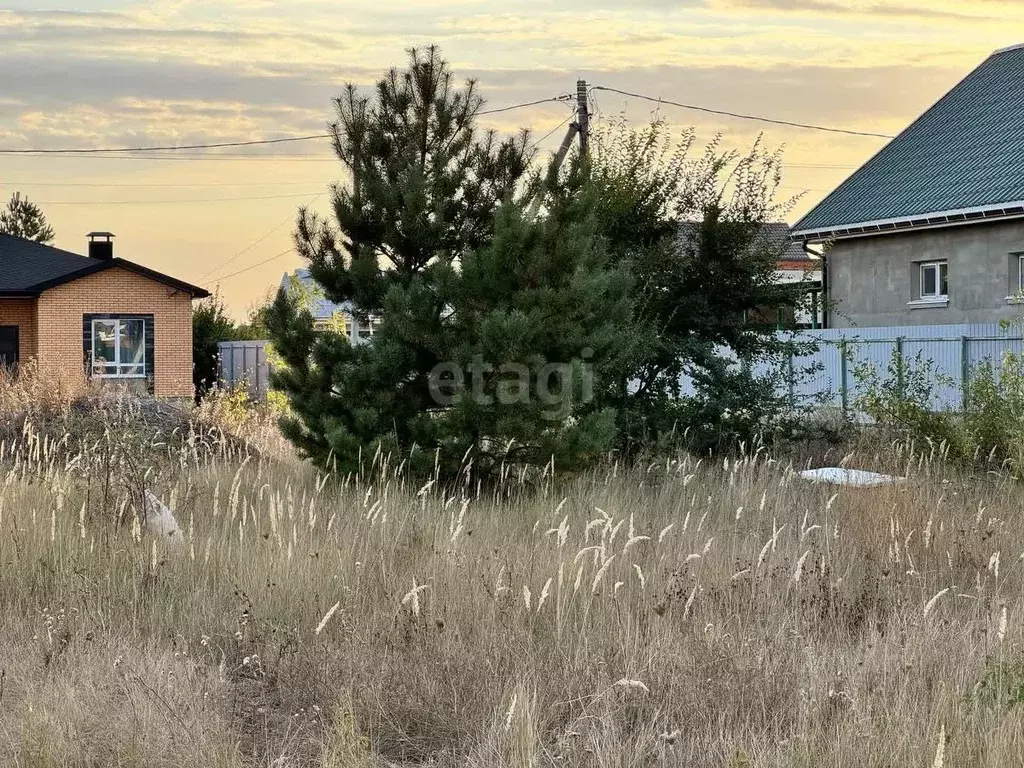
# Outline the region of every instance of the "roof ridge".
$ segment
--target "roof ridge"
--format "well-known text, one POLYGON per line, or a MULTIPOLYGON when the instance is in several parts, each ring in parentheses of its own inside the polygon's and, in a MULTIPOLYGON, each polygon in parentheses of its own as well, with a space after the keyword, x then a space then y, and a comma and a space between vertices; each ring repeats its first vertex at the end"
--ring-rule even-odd
POLYGON ((12 235, 0 234, 0 295, 35 296, 48 289, 83 277, 115 267, 122 268, 171 287, 191 294, 193 298, 204 298, 210 294, 204 289, 132 261, 118 257, 110 259, 97 259, 61 249, 51 245, 12 235))
MULTIPOLYGON (((1014 132, 1024 114, 1020 96, 1024 91, 1024 57, 1019 52, 1003 56, 996 52, 977 65, 822 199, 792 227, 797 233, 824 232, 876 221, 915 219, 935 212, 993 206, 1008 196, 1024 199, 1024 182, 1020 174, 1024 169, 1024 156, 1019 153, 1024 137, 1014 132), (986 152, 989 146, 1006 147, 1006 151, 986 152), (982 114, 988 118, 979 122, 976 114, 982 114), (941 162, 935 155, 945 155, 941 162)), ((1024 43, 1004 51, 1024 51, 1024 43)))
POLYGON ((992 56, 998 55, 1012 51, 1020 49, 1024 49, 1024 42, 1012 45, 1002 48, 995 50, 992 54, 992 56))

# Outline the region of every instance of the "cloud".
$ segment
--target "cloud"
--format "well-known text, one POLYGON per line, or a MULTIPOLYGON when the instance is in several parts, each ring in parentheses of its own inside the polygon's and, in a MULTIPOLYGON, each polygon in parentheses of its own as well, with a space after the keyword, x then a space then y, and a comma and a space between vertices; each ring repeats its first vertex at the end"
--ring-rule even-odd
MULTIPOLYGON (((562 0, 411 0, 401 3, 367 0, 113 0, 79 0, 78 11, 0 10, 0 68, 5 83, 0 101, 0 147, 90 147, 257 139, 320 132, 332 115, 331 101, 347 79, 369 87, 387 66, 403 65, 407 46, 438 41, 459 78, 475 77, 490 106, 504 106, 574 90, 576 79, 693 104, 800 121, 891 133, 899 130, 994 49, 1017 41, 1006 36, 1024 16, 1024 0, 562 0)), ((60 206, 51 211, 60 236, 107 227, 121 234, 126 253, 144 253, 147 263, 193 280, 294 212, 295 200, 176 207, 172 216, 159 206, 60 206)), ((106 159, 4 158, 6 184, 19 180, 56 185, 42 200, 87 197, 92 192, 63 190, 62 183, 109 181, 183 185, 174 195, 187 198, 189 184, 262 184, 237 196, 273 194, 282 178, 314 191, 339 177, 337 163, 276 157, 284 153, 328 155, 328 148, 312 143, 267 149, 261 161, 114 162, 106 159)), ((859 164, 880 142, 727 119, 664 106, 659 110, 675 128, 695 125, 701 142, 721 130, 728 146, 747 146, 762 129, 768 146, 787 145, 787 187, 831 188, 848 170, 821 168, 816 164, 859 164)), ((566 104, 549 104, 484 117, 483 124, 506 132, 530 125, 539 137, 557 126, 570 112, 566 104)), ((292 263, 285 259, 243 275, 227 286, 228 300, 239 310, 292 263)), ((647 120, 657 105, 604 92, 593 92, 598 119, 624 111, 634 122, 647 120)), ((252 251, 253 263, 289 246, 287 226, 252 251)), ((118 194, 99 189, 92 200, 118 199, 118 194)), ((38 6, 37 0, 7 0, 5 5, 38 6)), ((81 246, 77 234, 63 246, 81 246)), ((559 131, 543 146, 558 145, 559 131)))
POLYGON ((946 7, 939 3, 920 5, 881 3, 845 2, 841 0, 717 0, 719 7, 782 12, 807 12, 831 16, 848 16, 853 15, 870 18, 927 19, 950 21, 1001 21, 1007 7, 1024 7, 1022 0, 978 0, 968 4, 956 3, 946 7))
MULTIPOLYGON (((79 54, 43 55, 9 50, 0 53, 0 67, 8 76, 0 122, 8 146, 107 146, 251 139, 320 131, 332 115, 331 101, 345 78, 368 84, 380 73, 363 67, 346 70, 307 68, 301 65, 240 68, 213 64, 90 58, 79 54)), ((955 66, 828 66, 817 64, 789 66, 732 63, 709 66, 598 67, 579 70, 459 67, 456 75, 479 80, 481 91, 491 106, 501 106, 571 91, 578 76, 599 84, 690 103, 805 122, 830 123, 867 130, 896 130, 908 115, 908 104, 921 109, 964 73, 955 66)), ((750 137, 765 126, 715 118, 667 106, 661 111, 677 125, 695 124, 750 137)), ((553 104, 492 116, 487 122, 508 131, 567 113, 565 105, 553 104)), ((633 114, 643 119, 655 106, 600 91, 593 96, 604 111, 617 112, 628 102, 633 114)), ((769 131, 781 141, 793 138, 795 132, 772 127, 769 131)))
POLYGON ((77 20, 101 22, 115 20, 132 18, 129 14, 112 11, 53 10, 37 9, 0 9, 0 18, 51 19, 77 20))
POLYGON ((68 13, 43 11, 34 12, 28 11, 13 12, 0 10, 0 39, 6 47, 30 48, 50 44, 58 44, 74 46, 84 43, 90 48, 102 42, 110 53, 116 53, 118 46, 128 43, 149 44, 169 44, 183 54, 189 51, 188 44, 220 43, 226 48, 244 48, 254 43, 274 43, 280 45, 300 45, 305 49, 323 47, 336 51, 345 50, 345 41, 339 37, 308 32, 259 31, 225 27, 185 27, 145 25, 138 23, 138 19, 124 14, 68 13))

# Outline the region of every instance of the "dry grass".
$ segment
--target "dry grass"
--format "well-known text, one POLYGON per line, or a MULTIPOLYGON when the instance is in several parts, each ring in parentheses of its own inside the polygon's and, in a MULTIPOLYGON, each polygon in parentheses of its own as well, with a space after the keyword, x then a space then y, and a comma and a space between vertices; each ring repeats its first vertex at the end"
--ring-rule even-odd
POLYGON ((0 764, 18 766, 474 766, 773 766, 1010 765, 1024 752, 1024 659, 1021 655, 1024 586, 1020 488, 995 478, 946 477, 939 463, 894 450, 870 462, 909 470, 906 487, 862 491, 808 486, 762 455, 714 467, 688 459, 625 473, 612 468, 568 483, 541 477, 480 493, 411 484, 391 466, 370 460, 364 477, 329 481, 296 462, 244 451, 207 435, 124 451, 124 420, 108 437, 88 445, 41 436, 30 428, 0 450, 0 764), (143 486, 173 505, 186 536, 179 544, 151 539, 134 516, 143 486))

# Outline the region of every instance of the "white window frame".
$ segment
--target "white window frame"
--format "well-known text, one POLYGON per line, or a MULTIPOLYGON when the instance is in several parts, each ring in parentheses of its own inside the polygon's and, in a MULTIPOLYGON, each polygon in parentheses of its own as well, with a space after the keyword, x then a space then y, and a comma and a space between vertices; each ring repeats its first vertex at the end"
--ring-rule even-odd
POLYGON ((334 332, 343 333, 346 337, 351 338, 352 332, 352 319, 347 313, 341 312, 335 312, 330 318, 326 318, 315 319, 313 325, 314 331, 321 332, 334 332))
POLYGON ((919 264, 919 299, 922 301, 941 301, 948 300, 948 262, 944 260, 936 261, 923 262, 919 264), (925 293, 925 271, 929 269, 935 269, 935 293, 925 293), (945 267, 947 272, 947 290, 944 294, 942 291, 942 268, 945 267))
POLYGON ((353 327, 354 336, 351 336, 355 342, 369 342, 375 336, 380 322, 380 318, 376 316, 370 316, 367 323, 356 322, 353 327))
POLYGON ((1024 294, 1024 252, 1015 254, 1017 257, 1017 267, 1018 285, 1017 289, 1018 295, 1024 294))
POLYGON ((91 369, 91 378, 116 379, 142 379, 146 378, 147 363, 146 358, 146 326, 144 318, 92 318, 90 329, 91 369), (142 323, 142 358, 139 362, 122 363, 120 359, 121 351, 120 338, 123 323, 134 322, 142 323), (115 360, 104 363, 102 367, 114 366, 114 372, 107 371, 97 372, 96 355, 96 331, 97 323, 114 323, 114 354, 115 360), (141 365, 142 373, 123 373, 122 368, 136 368, 141 365))

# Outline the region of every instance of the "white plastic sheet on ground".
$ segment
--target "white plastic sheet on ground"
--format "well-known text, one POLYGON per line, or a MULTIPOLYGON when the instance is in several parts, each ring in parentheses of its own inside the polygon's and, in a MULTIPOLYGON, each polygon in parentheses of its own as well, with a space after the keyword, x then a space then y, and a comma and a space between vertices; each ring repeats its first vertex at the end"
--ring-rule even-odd
POLYGON ((162 503, 151 492, 145 491, 145 521, 149 532, 158 537, 174 540, 181 540, 183 534, 175 518, 171 509, 162 503))
POLYGON ((799 473, 800 478, 811 482, 824 483, 835 485, 862 487, 875 487, 903 483, 905 478, 861 470, 832 467, 807 470, 799 473))

